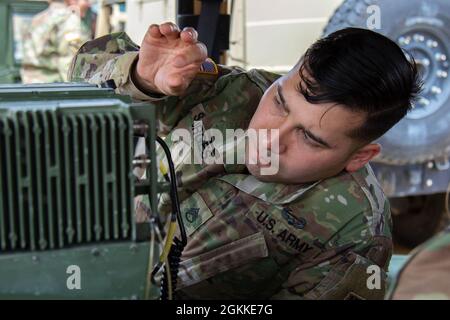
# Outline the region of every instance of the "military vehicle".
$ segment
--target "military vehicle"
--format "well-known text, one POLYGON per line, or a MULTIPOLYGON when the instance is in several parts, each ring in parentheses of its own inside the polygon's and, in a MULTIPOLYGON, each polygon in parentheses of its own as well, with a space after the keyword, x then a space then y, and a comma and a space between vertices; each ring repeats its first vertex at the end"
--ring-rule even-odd
POLYGON ((399 243, 414 246, 429 238, 448 221, 448 193, 450 185, 449 155, 450 147, 450 80, 449 76, 450 68, 450 2, 443 0, 346 0, 339 6, 330 19, 324 31, 324 36, 341 28, 353 26, 372 29, 389 37, 415 58, 424 83, 423 92, 411 112, 379 140, 382 147, 381 156, 372 163, 377 176, 390 200, 394 222, 394 237, 399 243))
MULTIPOLYGON (((157 212, 157 193, 170 190, 172 195, 176 182, 157 184, 155 109, 150 104, 132 104, 128 97, 116 95, 112 89, 100 88, 86 84, 0 85, 0 298, 59 298, 114 298, 141 299, 146 297, 159 298, 160 287, 150 283, 150 272, 156 263, 160 251, 155 239, 158 219, 154 215, 151 221, 140 223, 135 222, 134 196, 139 195, 147 197, 153 213, 157 212), (149 157, 134 156, 135 145, 138 138, 145 137, 149 157), (143 168, 150 179, 136 181, 133 172, 136 167, 143 168)), ((171 245, 177 216, 173 216, 164 249, 161 253, 159 265, 173 256, 172 251, 179 248, 171 245)), ((179 207, 174 207, 173 212, 179 214, 179 207)), ((168 272, 178 273, 175 267, 168 272)), ((171 166, 170 177, 174 176, 171 166)))
POLYGON ((129 97, 116 95, 112 89, 77 83, 65 83, 22 85, 11 83, 20 82, 21 42, 21 27, 27 27, 33 16, 48 6, 47 1, 20 1, 0 0, 0 21, 8 32, 4 36, 5 47, 0 52, 0 83, 9 83, 0 86, 0 299, 30 298, 35 299, 170 299, 176 287, 178 268, 186 236, 181 220, 177 196, 175 174, 169 151, 162 139, 156 136, 155 110, 152 104, 133 104, 129 97), (157 195, 168 191, 172 200, 172 214, 169 221, 161 221, 157 213, 157 195), (136 219, 134 198, 140 195, 151 209, 152 214, 149 221, 138 223, 136 219), (164 169, 165 182, 157 182, 157 169, 162 170, 161 165, 156 165, 156 145, 158 141, 167 157, 169 168, 164 169), (145 172, 146 179, 135 179, 135 169, 145 172), (134 153, 143 140, 146 155, 134 153), (174 236, 178 222, 181 240, 174 236), (163 227, 168 222, 168 231, 163 227))
POLYGON ((13 0, 0 0, 0 29, 3 30, 0 34, 0 40, 3 45, 0 51, 0 83, 16 83, 21 81, 20 76, 20 68, 22 57, 22 30, 30 25, 33 16, 48 7, 47 1, 35 1, 13 0))

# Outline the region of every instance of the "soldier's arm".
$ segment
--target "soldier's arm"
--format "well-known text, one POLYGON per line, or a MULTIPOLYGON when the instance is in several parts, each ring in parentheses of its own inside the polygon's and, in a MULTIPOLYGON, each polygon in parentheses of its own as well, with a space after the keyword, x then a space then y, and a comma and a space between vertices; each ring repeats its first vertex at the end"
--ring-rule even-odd
POLYGON ((81 82, 87 82, 98 85, 112 86, 120 94, 129 95, 134 101, 149 101, 157 105, 157 117, 160 123, 160 130, 165 133, 171 130, 193 107, 215 95, 220 88, 216 87, 217 80, 221 77, 233 72, 243 71, 235 67, 226 67, 217 65, 210 59, 205 60, 198 68, 194 77, 185 91, 180 96, 171 96, 149 91, 138 84, 135 75, 135 71, 139 56, 139 47, 124 33, 115 33, 86 42, 79 50, 73 60, 68 73, 68 81, 81 82))
POLYGON ((328 249, 315 257, 313 261, 302 261, 289 275, 281 290, 274 295, 271 299, 334 299, 357 300, 362 299, 379 300, 384 298, 387 287, 387 271, 392 252, 392 241, 389 235, 373 235, 370 227, 359 222, 367 213, 362 211, 355 219, 339 230, 328 242, 328 249))
POLYGON ((130 71, 138 56, 139 46, 133 43, 125 33, 121 32, 107 35, 87 42, 81 46, 72 60, 68 73, 68 80, 75 82, 87 82, 98 85, 107 85, 115 88, 118 93, 128 94, 135 100, 147 100, 151 98, 136 88, 131 80, 131 76, 130 71))
POLYGON ((415 249, 411 254, 408 260, 401 269, 392 283, 387 298, 397 300, 446 300, 450 299, 450 225, 446 229, 415 249))

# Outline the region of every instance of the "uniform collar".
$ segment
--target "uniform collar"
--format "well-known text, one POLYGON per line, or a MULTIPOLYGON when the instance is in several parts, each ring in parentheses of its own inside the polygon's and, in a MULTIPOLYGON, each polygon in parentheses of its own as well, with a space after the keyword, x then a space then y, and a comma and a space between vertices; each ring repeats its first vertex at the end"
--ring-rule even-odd
POLYGON ((306 184, 288 184, 269 182, 263 182, 257 179, 255 176, 242 174, 229 174, 218 178, 218 179, 228 183, 240 190, 244 192, 260 199, 266 202, 277 205, 284 205, 292 202, 298 199, 306 192, 314 187, 322 181, 322 180, 306 184))
MULTIPOLYGON (((301 197, 304 193, 321 182, 321 181, 305 184, 289 184, 270 182, 264 182, 249 174, 242 174, 242 172, 248 172, 246 168, 245 164, 224 164, 225 170, 228 174, 217 179, 219 179, 228 183, 240 190, 264 201, 277 205, 282 205, 290 203, 301 197)), ((245 137, 241 137, 230 143, 225 144, 218 150, 224 155, 233 148, 239 154, 245 153, 245 137)))

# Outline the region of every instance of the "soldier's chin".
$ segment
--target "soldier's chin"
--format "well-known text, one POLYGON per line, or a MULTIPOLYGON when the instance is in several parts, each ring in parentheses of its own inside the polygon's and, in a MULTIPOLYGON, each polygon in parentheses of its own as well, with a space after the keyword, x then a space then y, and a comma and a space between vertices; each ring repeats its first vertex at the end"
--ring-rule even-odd
MULTIPOLYGON (((259 180, 265 182, 272 182, 277 181, 277 174, 270 175, 266 174, 264 174, 264 170, 262 170, 263 168, 256 164, 246 164, 246 166, 250 174, 254 176, 259 180)), ((267 170, 267 167, 265 168, 267 170)))

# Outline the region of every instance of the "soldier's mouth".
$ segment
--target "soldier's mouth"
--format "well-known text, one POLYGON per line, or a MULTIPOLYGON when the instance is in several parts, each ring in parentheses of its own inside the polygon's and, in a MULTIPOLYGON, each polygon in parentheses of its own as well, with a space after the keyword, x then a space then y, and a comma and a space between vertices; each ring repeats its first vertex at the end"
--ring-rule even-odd
POLYGON ((246 144, 246 164, 258 169, 262 169, 271 168, 273 165, 273 161, 272 157, 273 155, 269 149, 260 146, 259 143, 250 143, 252 142, 246 144))
POLYGON ((264 153, 260 153, 259 150, 255 150, 254 152, 250 152, 249 157, 249 164, 254 165, 261 168, 267 167, 271 167, 270 151, 268 155, 264 155, 264 153))

